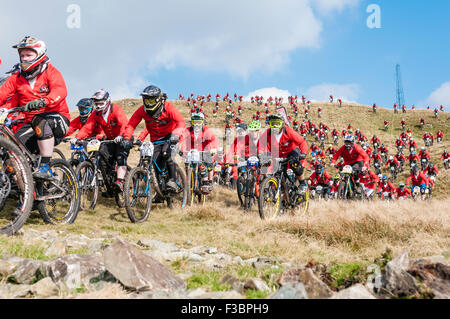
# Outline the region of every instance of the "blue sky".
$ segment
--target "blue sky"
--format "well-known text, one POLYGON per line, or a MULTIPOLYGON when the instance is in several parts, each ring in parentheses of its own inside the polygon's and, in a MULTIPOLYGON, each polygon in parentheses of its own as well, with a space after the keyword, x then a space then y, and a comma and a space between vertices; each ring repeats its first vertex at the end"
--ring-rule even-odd
POLYGON ((62 73, 68 86, 70 106, 100 88, 108 89, 115 98, 136 97, 141 89, 151 83, 158 85, 174 99, 180 94, 235 93, 246 96, 253 92, 303 94, 313 100, 323 100, 331 93, 346 100, 391 107, 395 101, 395 64, 401 64, 406 104, 419 106, 450 105, 450 44, 448 40, 450 4, 448 0, 421 1, 310 0, 286 0, 277 2, 270 0, 227 1, 193 0, 188 2, 179 0, 157 1, 82 0, 40 1, 24 0, 19 7, 14 0, 4 0, 0 14, 0 44, 0 56, 4 62, 3 70, 17 62, 17 53, 10 47, 26 35, 32 35, 46 40, 51 60, 62 73), (381 10, 381 29, 369 29, 365 22, 370 15, 365 9, 371 4, 378 4, 381 10), (73 3, 79 5, 81 28, 68 28, 66 22, 71 13, 66 10, 73 3), (33 19, 22 20, 24 5, 37 16, 38 23, 33 19), (152 10, 166 13, 158 15, 149 14, 152 10))

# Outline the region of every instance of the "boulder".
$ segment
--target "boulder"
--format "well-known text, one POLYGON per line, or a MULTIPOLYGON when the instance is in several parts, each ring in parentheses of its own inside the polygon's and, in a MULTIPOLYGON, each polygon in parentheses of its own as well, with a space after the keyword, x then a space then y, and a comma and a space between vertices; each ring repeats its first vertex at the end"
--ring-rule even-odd
POLYGON ((16 264, 17 268, 11 275, 15 280, 19 284, 31 284, 35 281, 42 278, 47 276, 47 261, 36 260, 17 258, 12 258, 7 260, 16 264))
POLYGON ((17 265, 4 260, 0 260, 0 277, 7 277, 16 271, 17 267, 17 265))
POLYGON ((224 276, 221 281, 221 284, 225 284, 231 287, 231 289, 238 292, 242 294, 245 292, 245 284, 239 280, 240 279, 234 277, 231 275, 228 274, 224 276))
POLYGON ((244 289, 248 289, 260 291, 270 291, 270 289, 266 283, 266 282, 260 279, 252 278, 246 281, 244 285, 244 289))
POLYGON ((420 282, 424 284, 432 290, 435 299, 450 299, 450 266, 442 263, 429 263, 424 260, 419 260, 414 263, 408 271, 409 275, 410 274, 421 281, 420 282))
POLYGON ((330 288, 322 281, 316 276, 310 268, 301 268, 289 270, 282 274, 278 282, 282 286, 283 286, 289 283, 295 284, 296 283, 301 283, 303 284, 310 299, 326 299, 332 297, 332 292, 330 288))
POLYGON ((270 299, 308 299, 308 295, 304 286, 302 283, 288 283, 280 288, 274 295, 269 298, 270 299))
POLYGON ((387 263, 386 267, 383 274, 381 281, 381 286, 380 293, 399 297, 414 296, 418 296, 419 290, 415 279, 407 271, 409 267, 409 261, 408 254, 409 253, 405 252, 400 255, 391 261, 387 263))
POLYGON ((30 289, 34 296, 44 298, 52 297, 53 296, 57 296, 59 293, 59 289, 57 286, 50 277, 47 277, 39 281, 30 287, 30 289))
POLYGON ((179 251, 178 247, 171 243, 166 243, 158 240, 150 239, 142 239, 137 242, 138 245, 143 247, 146 248, 150 248, 151 250, 155 250, 163 252, 168 252, 168 253, 172 252, 179 251))
POLYGON ((47 272, 52 279, 60 288, 65 286, 70 289, 80 288, 83 285, 89 285, 92 279, 103 276, 106 271, 102 255, 98 253, 97 254, 83 255, 70 255, 56 258, 50 261, 47 266, 47 272))
POLYGON ((356 284, 356 285, 340 291, 340 292, 334 294, 330 299, 376 299, 366 288, 364 285, 360 284, 356 284))
POLYGON ((150 290, 159 290, 172 291, 180 289, 185 289, 185 284, 183 280, 176 276, 168 269, 156 260, 150 256, 137 249, 127 242, 120 238, 117 238, 114 243, 103 252, 104 264, 107 270, 126 287, 139 291, 150 290))

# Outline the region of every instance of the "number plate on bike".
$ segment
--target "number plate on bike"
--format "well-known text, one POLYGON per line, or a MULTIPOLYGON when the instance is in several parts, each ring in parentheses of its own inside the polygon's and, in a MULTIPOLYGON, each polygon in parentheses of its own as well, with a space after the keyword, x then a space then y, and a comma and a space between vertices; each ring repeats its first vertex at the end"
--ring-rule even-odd
POLYGON ((199 163, 201 160, 201 156, 199 151, 195 150, 192 150, 187 153, 185 161, 187 163, 199 163))
POLYGON ((71 151, 79 151, 83 150, 83 146, 81 145, 75 145, 71 144, 71 151))
POLYGON ((250 157, 247 162, 247 166, 250 167, 258 167, 259 165, 259 159, 256 157, 250 157))
POLYGON ((353 172, 353 168, 350 166, 345 166, 342 171, 343 174, 352 174, 353 172))
POLYGON ((222 168, 220 165, 216 165, 214 169, 215 172, 221 172, 222 168))
POLYGON ((140 148, 140 151, 141 157, 152 157, 154 152, 154 147, 152 143, 150 142, 144 142, 140 148))
POLYGON ((101 144, 102 143, 98 140, 93 140, 89 142, 87 146, 87 152, 94 152, 99 151, 101 144))

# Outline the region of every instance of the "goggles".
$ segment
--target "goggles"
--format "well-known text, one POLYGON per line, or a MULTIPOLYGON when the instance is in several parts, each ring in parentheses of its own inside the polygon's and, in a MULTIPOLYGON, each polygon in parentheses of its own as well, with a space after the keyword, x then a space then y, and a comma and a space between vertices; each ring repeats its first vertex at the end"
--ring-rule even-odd
POLYGON ((282 128, 283 124, 283 122, 279 120, 271 120, 269 123, 270 128, 277 129, 278 129, 282 128))
POLYGON ((198 126, 196 127, 201 126, 199 127, 203 126, 203 120, 192 120, 191 122, 193 126, 198 126))
POLYGON ((147 98, 143 98, 143 101, 148 110, 152 111, 156 109, 158 105, 159 99, 159 97, 145 97, 147 98))

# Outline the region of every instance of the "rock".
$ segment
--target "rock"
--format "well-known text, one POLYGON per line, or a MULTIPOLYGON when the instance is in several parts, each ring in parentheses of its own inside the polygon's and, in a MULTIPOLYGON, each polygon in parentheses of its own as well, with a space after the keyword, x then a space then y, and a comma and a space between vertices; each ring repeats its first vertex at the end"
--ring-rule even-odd
POLYGON ((183 243, 187 246, 191 246, 192 244, 193 243, 189 240, 187 240, 183 243))
POLYGON ((282 287, 272 296, 268 299, 308 299, 308 295, 304 286, 302 283, 288 283, 282 287))
POLYGON ((433 264, 440 263, 445 265, 450 266, 450 260, 446 258, 443 256, 433 256, 429 257, 426 257, 418 259, 415 261, 414 261, 413 265, 422 264, 433 264))
MULTIPOLYGON (((133 298, 136 299, 187 299, 187 292, 183 290, 170 292, 166 291, 162 291, 156 290, 158 291, 150 291, 140 292, 136 294, 133 298)), ((189 299, 192 299, 196 297, 194 297, 189 297, 189 299)))
POLYGON ((152 257, 145 254, 141 251, 135 248, 121 238, 117 238, 115 242, 103 252, 104 261, 106 269, 125 286, 139 291, 144 290, 164 290, 171 291, 181 289, 185 289, 185 284, 183 280, 176 276, 168 269, 152 257))
POLYGON ((184 273, 177 274, 177 276, 183 280, 187 280, 189 278, 193 276, 193 273, 189 271, 188 271, 184 273))
POLYGON ((232 263, 242 265, 244 264, 243 260, 240 256, 236 256, 232 259, 232 263))
POLYGON ((55 239, 45 251, 44 254, 49 257, 56 256, 61 256, 66 254, 67 245, 65 240, 59 239, 55 239))
POLYGON ((244 285, 244 289, 248 289, 260 291, 270 291, 270 289, 264 281, 259 279, 253 278, 247 280, 244 285))
POLYGON ((356 284, 356 285, 340 291, 340 292, 334 294, 330 299, 376 299, 366 288, 364 285, 360 284, 356 284))
POLYGON ((191 262, 202 262, 206 260, 206 258, 194 253, 190 253, 192 254, 189 254, 188 261, 191 262))
POLYGON ((32 293, 30 285, 18 285, 8 284, 7 286, 8 298, 10 299, 31 297, 32 293))
POLYGON ((190 299, 196 299, 203 295, 205 295, 207 293, 204 289, 200 288, 196 289, 194 289, 187 291, 187 298, 190 299))
POLYGON ((216 254, 218 252, 217 248, 213 247, 212 248, 208 248, 207 253, 210 254, 216 254))
POLYGON ((177 251, 180 249, 178 247, 171 243, 166 243, 158 240, 150 239, 140 239, 137 244, 145 248, 149 248, 153 250, 156 250, 166 252, 172 252, 177 251))
POLYGON ((83 285, 89 285, 92 279, 103 276, 106 270, 101 253, 86 255, 71 255, 55 258, 48 263, 47 272, 56 284, 61 288, 65 286, 70 289, 80 288, 83 285))
POLYGON ((309 268, 305 269, 303 268, 298 269, 288 270, 287 272, 283 273, 278 282, 281 286, 283 286, 289 283, 293 283, 293 284, 301 282, 304 286, 307 292, 310 299, 326 299, 332 296, 332 292, 330 288, 318 278, 314 275, 313 271, 309 268))
POLYGON ((433 294, 435 299, 450 299, 450 266, 442 263, 427 263, 423 260, 415 262, 412 266, 407 272, 418 279, 429 288, 430 288, 433 294))
POLYGON ((24 259, 12 258, 7 261, 13 261, 17 262, 17 267, 15 272, 11 276, 15 279, 18 284, 32 284, 34 280, 40 279, 47 276, 47 272, 46 268, 47 266, 47 262, 38 260, 24 259))
POLYGON ((400 297, 411 296, 418 296, 419 290, 415 280, 407 271, 409 266, 409 262, 408 253, 404 252, 399 256, 394 259, 387 264, 381 281, 381 286, 380 293, 385 294, 392 295, 400 297))
POLYGON ((88 249, 90 253, 94 253, 106 248, 108 246, 103 242, 104 240, 102 239, 92 239, 94 240, 90 240, 87 246, 87 250, 88 249))
POLYGON ((7 277, 13 273, 14 273, 17 268, 17 265, 9 262, 8 261, 0 260, 0 276, 3 277, 7 277))
POLYGON ((207 259, 206 261, 201 264, 207 269, 213 271, 225 268, 225 266, 221 263, 217 261, 214 259, 207 259))
POLYGON ((38 282, 31 286, 31 291, 35 296, 43 298, 47 298, 53 296, 57 296, 59 293, 59 289, 57 286, 50 277, 46 277, 38 282))
POLYGON ((252 262, 252 266, 256 269, 260 269, 268 267, 272 267, 271 266, 276 264, 277 262, 277 260, 275 258, 259 257, 255 260, 257 261, 252 262))
POLYGON ((234 277, 231 275, 228 274, 224 276, 221 281, 221 284, 229 285, 230 286, 232 290, 236 291, 242 294, 245 292, 245 284, 238 279, 234 277))

